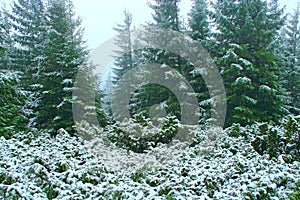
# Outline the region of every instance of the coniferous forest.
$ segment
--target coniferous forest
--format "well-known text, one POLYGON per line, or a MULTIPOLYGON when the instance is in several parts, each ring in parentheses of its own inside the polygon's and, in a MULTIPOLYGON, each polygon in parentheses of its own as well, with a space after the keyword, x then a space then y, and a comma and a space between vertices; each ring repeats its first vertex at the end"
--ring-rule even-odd
MULTIPOLYGON (((91 52, 83 38, 84 33, 81 18, 76 16, 72 0, 14 0, 9 7, 2 7, 0 13, 0 199, 250 199, 285 199, 300 200, 300 2, 292 13, 287 13, 277 0, 194 0, 186 22, 180 15, 180 0, 149 0, 149 10, 152 14, 153 21, 141 25, 142 30, 171 30, 187 36, 196 44, 202 46, 213 61, 222 78, 226 95, 226 114, 224 125, 212 126, 215 105, 217 100, 210 95, 211 86, 204 79, 206 70, 196 70, 195 65, 180 55, 166 49, 148 48, 138 49, 133 33, 135 29, 133 25, 134 16, 127 10, 113 29, 118 35, 114 42, 119 48, 115 53, 114 62, 108 82, 101 87, 101 77, 94 72, 95 65, 87 61, 91 52), (169 87, 153 83, 145 84, 130 93, 130 100, 126 108, 131 117, 120 121, 112 108, 111 96, 131 91, 126 85, 122 86, 124 76, 140 66, 148 66, 149 63, 156 63, 163 68, 169 66, 182 76, 193 89, 192 95, 197 101, 197 124, 190 125, 182 123, 182 109, 185 105, 169 87), (84 82, 83 88, 95 88, 92 105, 75 95, 77 81, 84 82), (78 114, 84 119, 79 122, 74 119, 74 105, 81 105, 84 109, 78 114), (190 142, 181 141, 177 132, 183 133, 190 142), (90 123, 89 118, 97 120, 98 127, 90 123), (78 77, 79 72, 84 74, 78 77)), ((155 37, 151 31, 140 31, 139 39, 146 42, 152 41, 155 37)), ((166 82, 173 75, 166 71, 159 81, 166 82)), ((135 78, 151 76, 151 73, 137 73, 135 78)), ((175 81, 179 88, 185 85, 175 81)), ((89 94, 82 93, 83 98, 89 94)))

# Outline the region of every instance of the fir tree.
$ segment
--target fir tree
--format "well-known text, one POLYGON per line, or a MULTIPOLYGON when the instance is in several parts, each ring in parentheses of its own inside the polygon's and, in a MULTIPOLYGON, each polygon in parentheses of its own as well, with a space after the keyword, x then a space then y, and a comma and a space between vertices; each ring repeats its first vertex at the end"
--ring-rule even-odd
MULTIPOLYGON (((207 50, 210 49, 209 45, 213 45, 213 41, 209 40, 210 33, 211 33, 210 29, 209 16, 208 6, 206 0, 194 0, 191 11, 189 13, 189 19, 190 37, 199 43, 201 46, 207 50)), ((197 96, 200 103, 202 112, 201 111, 202 118, 201 116, 202 121, 207 120, 210 114, 210 104, 205 100, 209 99, 209 95, 207 87, 202 77, 202 73, 196 70, 194 70, 189 73, 193 76, 190 77, 190 82, 194 89, 198 93, 197 96)))
MULTIPOLYGON (((117 24, 117 27, 113 28, 118 34, 117 38, 114 43, 119 47, 119 50, 114 52, 118 55, 115 57, 114 64, 115 66, 112 71, 113 77, 109 77, 110 80, 107 84, 113 83, 114 89, 111 95, 118 93, 126 94, 130 92, 126 87, 127 83, 123 88, 123 85, 118 84, 120 79, 129 71, 134 68, 138 64, 135 58, 136 52, 133 52, 133 48, 132 33, 132 14, 128 11, 124 9, 124 19, 123 24, 117 24)), ((121 113, 113 113, 116 115, 111 117, 115 120, 119 118, 121 113)), ((124 107, 122 113, 130 108, 124 107)), ((126 101, 126 99, 120 99, 120 101, 126 101)), ((116 102, 117 104, 121 104, 123 102, 116 102)), ((107 111, 112 112, 111 108, 107 111)), ((109 106, 111 106, 111 102, 109 102, 109 106)))
POLYGON ((44 52, 45 58, 44 64, 39 73, 41 82, 43 89, 41 97, 37 121, 40 126, 40 128, 53 130, 54 135, 59 128, 63 128, 72 133, 74 123, 72 111, 72 93, 74 89, 74 84, 77 73, 80 66, 83 62, 88 52, 83 45, 81 23, 80 19, 76 19, 73 10, 73 6, 70 1, 54 0, 50 0, 47 12, 47 25, 48 29, 47 42, 47 47, 44 52))
MULTIPOLYGON (((176 97, 169 89, 157 84, 149 84, 144 86, 138 91, 134 97, 140 99, 140 103, 135 113, 143 112, 148 117, 150 117, 150 110, 151 106, 160 105, 161 109, 165 110, 167 115, 177 116, 177 118, 180 118, 180 108, 179 103, 176 97)), ((148 5, 154 12, 152 16, 155 22, 156 23, 150 23, 147 25, 153 29, 157 28, 161 30, 165 29, 167 30, 180 31, 179 10, 179 0, 170 1, 164 0, 155 0, 154 3, 148 5)), ((147 49, 147 51, 144 50, 143 55, 146 63, 150 63, 165 64, 179 71, 182 60, 179 55, 175 55, 174 53, 159 49, 147 49)), ((145 32, 143 40, 152 42, 157 39, 157 35, 152 36, 150 32, 145 32)), ((157 42, 165 42, 167 41, 154 41, 157 42)))
POLYGON ((23 83, 26 89, 33 90, 34 84, 37 84, 38 80, 38 72, 43 61, 44 42, 46 39, 45 10, 44 3, 40 0, 17 0, 13 2, 11 14, 7 14, 9 18, 12 22, 11 24, 13 29, 13 39, 16 47, 11 57, 14 70, 20 70, 23 74, 23 83))
POLYGON ((0 10, 0 92, 0 136, 9 137, 13 135, 13 131, 25 131, 24 127, 26 126, 27 120, 25 115, 25 111, 24 106, 27 100, 27 95, 25 91, 21 89, 20 84, 20 79, 19 73, 10 71, 9 54, 11 50, 11 38, 9 33, 10 31, 10 23, 6 17, 6 10, 0 10))
POLYGON ((11 63, 9 63, 10 58, 9 57, 13 47, 12 46, 12 40, 10 34, 11 24, 8 19, 7 16, 7 12, 3 7, 0 11, 0 69, 6 69, 6 70, 10 69, 11 63))
POLYGON ((155 22, 155 26, 161 29, 169 29, 173 30, 178 31, 180 30, 179 13, 179 9, 178 5, 180 1, 181 0, 153 0, 156 2, 153 4, 149 4, 150 8, 152 8, 154 12, 154 14, 152 14, 152 16, 155 22))
POLYGON ((84 62, 80 66, 76 79, 75 86, 73 93, 73 113, 75 116, 74 120, 77 122, 87 122, 92 125, 96 125, 98 124, 102 127, 106 126, 108 120, 106 114, 102 108, 104 95, 103 91, 101 91, 99 87, 100 85, 99 81, 100 79, 95 73, 95 66, 91 63, 84 62))
POLYGON ((132 15, 129 11, 125 10, 124 13, 125 18, 123 24, 117 24, 117 28, 112 28, 119 33, 118 37, 116 41, 115 40, 116 45, 120 48, 120 50, 115 52, 118 56, 115 59, 114 65, 117 67, 113 69, 113 73, 115 74, 115 80, 113 80, 114 84, 119 79, 128 71, 134 67, 133 53, 132 44, 133 46, 132 35, 132 15))
POLYGON ((191 30, 191 36, 194 40, 201 41, 206 40, 209 35, 210 30, 209 26, 208 15, 209 14, 207 5, 206 0, 195 0, 193 4, 192 8, 189 14, 190 18, 189 19, 189 26, 191 30))
POLYGON ((23 128, 26 126, 27 120, 26 114, 24 108, 25 103, 26 105, 27 97, 27 93, 21 89, 19 75, 15 72, 10 72, 6 70, 0 70, 0 91, 1 89, 0 98, 0 136, 7 138, 11 137, 14 132, 25 131, 26 128, 23 128))
POLYGON ((12 5, 12 11, 5 14, 10 22, 12 30, 12 40, 15 41, 11 45, 7 61, 10 69, 21 72, 20 83, 24 90, 29 91, 30 101, 26 106, 26 109, 30 109, 30 121, 29 126, 35 126, 38 102, 40 97, 41 86, 39 79, 39 71, 44 61, 45 42, 47 38, 45 11, 45 4, 40 0, 15 0, 12 5))
POLYGON ((294 11, 289 17, 287 23, 282 32, 281 47, 280 52, 278 52, 279 57, 281 57, 283 61, 283 66, 281 69, 281 75, 280 77, 283 84, 289 93, 291 98, 290 111, 294 114, 300 114, 300 82, 299 78, 300 72, 300 17, 300 3, 294 11))
POLYGON ((278 65, 275 51, 272 45, 276 36, 285 21, 281 18, 282 10, 274 9, 276 6, 268 6, 266 2, 259 0, 252 2, 246 0, 238 1, 219 0, 214 5, 215 12, 212 16, 218 28, 218 32, 215 36, 219 45, 216 51, 217 63, 219 66, 224 79, 227 95, 228 110, 226 123, 227 127, 233 123, 250 124, 256 121, 271 121, 278 122, 283 113, 284 107, 283 101, 280 97, 281 93, 281 87, 278 80, 277 71, 278 65))

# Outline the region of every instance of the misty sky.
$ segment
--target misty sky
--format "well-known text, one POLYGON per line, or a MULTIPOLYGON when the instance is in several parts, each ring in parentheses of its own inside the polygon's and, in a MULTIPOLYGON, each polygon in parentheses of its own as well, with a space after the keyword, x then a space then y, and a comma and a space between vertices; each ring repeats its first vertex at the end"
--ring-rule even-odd
MULTIPOLYGON (((116 26, 117 23, 122 23, 124 18, 123 12, 125 8, 130 11, 133 15, 133 25, 138 26, 151 20, 151 10, 146 3, 150 0, 110 0, 106 1, 102 0, 94 1, 96 0, 74 0, 76 11, 83 19, 83 25, 85 28, 85 38, 90 49, 96 47, 106 40, 116 35, 116 32, 111 29, 116 26)), ((181 13, 180 15, 184 17, 184 21, 186 24, 187 20, 186 14, 190 11, 192 0, 181 0, 180 7, 181 13)), ((298 0, 279 0, 282 6, 286 5, 286 11, 289 12, 293 10, 296 6, 298 0)))
MULTIPOLYGON (((111 29, 116 26, 117 23, 122 23, 124 18, 123 11, 126 9, 130 11, 133 15, 133 23, 136 27, 146 22, 151 21, 151 10, 146 3, 150 0, 86 0, 73 0, 75 6, 75 10, 78 15, 82 17, 83 21, 83 26, 85 29, 85 40, 87 40, 87 45, 92 49, 98 46, 103 42, 108 39, 116 35, 116 32, 111 29)), ((181 0, 180 7, 181 12, 180 14, 184 19, 184 23, 187 23, 188 20, 186 16, 190 9, 191 8, 192 0, 181 0)), ((282 6, 286 5, 286 11, 290 12, 296 7, 298 0, 279 0, 282 6)), ((1 3, 9 4, 13 0, 0 0, 1 3)))

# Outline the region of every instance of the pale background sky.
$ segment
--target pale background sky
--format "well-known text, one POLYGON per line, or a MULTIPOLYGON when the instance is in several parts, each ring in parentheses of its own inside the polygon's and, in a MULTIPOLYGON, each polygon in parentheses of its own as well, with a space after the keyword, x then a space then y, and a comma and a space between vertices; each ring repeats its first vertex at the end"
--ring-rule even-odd
MULTIPOLYGON (((102 42, 109 38, 114 36, 117 33, 111 28, 116 27, 116 23, 122 23, 124 19, 124 15, 123 12, 125 9, 130 11, 133 16, 133 25, 137 27, 141 24, 145 24, 147 22, 152 20, 151 13, 152 11, 147 4, 148 0, 102 0, 98 1, 92 0, 74 0, 76 11, 83 19, 83 25, 86 30, 86 39, 88 39, 88 43, 89 47, 94 48, 98 46, 102 42)), ((189 12, 190 7, 193 1, 190 0, 181 0, 180 6, 182 16, 189 12)))
MULTIPOLYGON (((137 27, 141 24, 145 24, 145 22, 151 21, 151 10, 146 3, 150 1, 153 2, 153 0, 73 0, 75 6, 75 10, 78 15, 82 17, 83 21, 83 26, 85 29, 85 39, 87 42, 88 47, 92 49, 95 48, 108 39, 116 35, 116 32, 111 28, 116 27, 116 23, 122 23, 124 18, 123 10, 128 9, 133 15, 133 24, 137 27)), ((180 7, 181 12, 180 15, 184 17, 184 21, 186 24, 188 20, 186 16, 190 9, 191 8, 192 0, 181 0, 180 7)), ((286 11, 290 12, 296 7, 298 0, 279 0, 282 6, 285 5, 287 6, 286 11)), ((13 0, 0 0, 3 3, 9 4, 13 0)))
MULTIPOLYGON (((147 4, 148 1, 153 2, 153 0, 74 0, 75 7, 76 11, 83 19, 83 25, 85 28, 85 39, 87 39, 87 43, 90 48, 94 48, 96 47, 106 40, 116 35, 116 32, 111 28, 116 27, 116 23, 122 23, 124 18, 123 12, 125 8, 133 14, 133 24, 138 27, 140 25, 151 20, 151 10, 147 4)), ((186 13, 188 13, 191 7, 192 0, 181 0, 180 7, 181 12, 180 15, 185 17, 184 21, 187 22, 186 13)), ((296 7, 298 0, 279 0, 282 6, 286 4, 286 11, 289 12, 293 10, 296 7)))

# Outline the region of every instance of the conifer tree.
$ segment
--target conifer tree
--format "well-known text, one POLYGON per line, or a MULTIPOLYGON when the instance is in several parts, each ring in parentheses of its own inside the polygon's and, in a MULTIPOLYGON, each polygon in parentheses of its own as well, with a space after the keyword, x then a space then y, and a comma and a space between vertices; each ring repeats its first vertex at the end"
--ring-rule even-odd
POLYGON ((7 138, 11 137, 14 132, 25 131, 26 127, 27 119, 26 113, 24 109, 24 105, 26 104, 27 98, 27 94, 20 86, 20 81, 18 73, 15 72, 11 72, 7 70, 0 70, 0 91, 1 89, 0 98, 0 136, 3 136, 7 138))
MULTIPOLYGON (((190 37, 199 43, 205 50, 209 50, 211 47, 208 45, 213 45, 214 43, 209 37, 211 33, 210 29, 209 16, 208 6, 206 0, 194 0, 191 11, 189 13, 189 19, 190 37)), ((190 77, 190 82, 194 89, 198 93, 197 96, 200 103, 201 108, 201 116, 202 114, 201 120, 204 121, 209 118, 210 108, 210 104, 205 100, 209 99, 209 95, 207 87, 202 77, 201 71, 194 70, 189 73, 193 76, 190 77)))
POLYGON ((12 12, 8 16, 12 23, 11 23, 13 30, 13 39, 17 48, 15 48, 12 58, 13 69, 21 71, 23 74, 22 82, 23 82, 25 88, 29 90, 35 90, 33 89, 38 80, 38 71, 42 64, 44 58, 43 53, 45 46, 46 35, 45 14, 45 8, 43 2, 40 0, 14 0, 12 7, 12 12))
POLYGON ((133 46, 132 35, 132 15, 129 11, 125 10, 124 12, 124 16, 125 18, 123 24, 117 24, 117 28, 112 28, 119 33, 118 38, 115 42, 119 47, 120 51, 115 52, 119 55, 115 59, 114 65, 117 67, 113 69, 115 76, 113 81, 114 83, 120 78, 128 71, 134 67, 133 53, 132 44, 133 46))
POLYGON ((0 12, 0 69, 8 69, 8 54, 12 47, 11 46, 11 38, 9 33, 10 31, 10 23, 6 17, 5 15, 6 11, 3 9, 1 9, 0 12))
POLYGON ((20 82, 21 86, 24 90, 29 92, 30 101, 26 105, 26 110, 28 110, 29 118, 30 121, 29 126, 34 127, 36 124, 36 116, 38 109, 38 105, 42 85, 40 84, 39 77, 39 71, 44 61, 44 56, 45 42, 47 38, 46 33, 47 35, 45 20, 45 6, 42 0, 15 0, 12 5, 12 11, 6 13, 7 20, 9 20, 11 26, 12 40, 11 48, 7 57, 6 62, 9 62, 9 68, 15 71, 21 72, 20 77, 20 82))
POLYGON ((106 114, 103 109, 103 102, 104 94, 100 87, 100 79, 95 72, 96 66, 91 63, 84 62, 79 67, 74 86, 72 104, 74 120, 80 123, 82 122, 92 124, 90 125, 95 125, 99 124, 101 127, 105 127, 107 125, 108 119, 106 114))
MULTIPOLYGON (((132 14, 128 11, 124 9, 124 19, 122 24, 117 24, 117 27, 113 28, 118 34, 117 38, 114 43, 119 47, 119 50, 114 52, 118 55, 114 59, 114 64, 115 66, 112 71, 113 77, 110 77, 107 84, 113 83, 114 88, 111 95, 118 93, 126 94, 130 92, 127 87, 122 85, 118 85, 120 79, 128 72, 132 69, 137 66, 136 54, 133 50, 133 44, 134 42, 132 38, 132 14)), ((115 120, 119 118, 120 113, 114 113, 115 116, 111 116, 112 119, 115 120)), ((128 110, 130 106, 128 107, 124 107, 122 112, 128 110)), ((134 99, 131 103, 135 104, 139 101, 134 99)), ((112 110, 108 108, 108 113, 109 111, 111 115, 112 110)), ((118 104, 122 104, 122 102, 115 102, 118 104)), ((110 105, 108 105, 110 108, 112 102, 109 102, 110 105)), ((119 99, 122 101, 127 99, 119 99)), ((111 76, 111 72, 110 75, 111 76)))
POLYGON ((192 8, 189 14, 190 18, 189 19, 189 26, 191 29, 191 36, 194 40, 201 41, 206 40, 209 35, 210 30, 209 25, 208 17, 209 15, 208 8, 206 0, 195 0, 193 4, 192 8))
POLYGON ((0 10, 0 92, 0 136, 3 136, 7 138, 11 137, 14 131, 25 131, 24 127, 26 126, 27 120, 25 113, 24 106, 27 100, 26 92, 20 87, 20 79, 19 73, 15 72, 10 69, 10 65, 8 56, 11 50, 11 38, 9 33, 10 31, 10 24, 6 17, 5 18, 6 12, 5 10, 0 10))
MULTIPOLYGON (((136 96, 136 98, 139 98, 141 103, 138 107, 139 112, 144 112, 147 117, 149 116, 150 107, 158 104, 161 108, 165 110, 167 115, 173 115, 180 119, 180 110, 179 103, 176 97, 169 89, 159 85, 155 84, 148 84, 143 87, 136 96)), ((181 27, 179 17, 179 0, 174 0, 170 1, 166 0, 156 0, 151 4, 149 4, 150 8, 155 12, 152 15, 154 22, 147 25, 154 29, 180 31, 181 27)), ((181 60, 180 56, 162 49, 148 49, 143 55, 146 63, 150 63, 165 64, 173 68, 176 70, 180 71, 182 59, 181 60)), ((157 39, 157 35, 153 36, 147 31, 143 39, 147 41, 153 42, 153 37, 157 39)))
POLYGON ((272 45, 277 34, 284 22, 282 18, 282 10, 278 10, 275 5, 269 7, 265 1, 257 0, 250 2, 246 0, 239 1, 219 0, 214 5, 215 12, 212 17, 218 28, 218 32, 215 36, 217 40, 218 46, 216 51, 217 63, 221 71, 223 77, 228 98, 227 100, 228 106, 226 125, 228 126, 233 123, 250 124, 256 121, 271 121, 278 122, 284 111, 284 101, 280 98, 281 92, 281 86, 278 80, 277 71, 278 65, 275 51, 272 45))
POLYGON ((37 117, 37 121, 40 126, 40 128, 53 130, 54 135, 59 128, 63 128, 72 133, 74 124, 72 110, 72 93, 74 89, 74 84, 77 73, 80 66, 84 61, 88 52, 85 48, 82 36, 81 20, 74 17, 75 15, 71 1, 55 0, 50 0, 47 12, 47 25, 48 29, 47 40, 47 47, 44 52, 45 58, 44 64, 39 73, 43 91, 42 90, 39 108, 39 112, 37 117))
POLYGON ((161 29, 169 29, 173 30, 178 31, 180 30, 179 13, 179 8, 178 3, 179 5, 180 0, 153 0, 156 2, 153 4, 149 4, 150 8, 153 9, 154 13, 152 16, 155 22, 155 26, 161 29))
POLYGON ((291 98, 290 111, 294 114, 300 114, 300 82, 299 78, 300 72, 300 3, 297 7, 291 15, 290 13, 287 23, 282 32, 281 45, 280 52, 279 50, 278 55, 283 61, 283 66, 281 69, 281 74, 280 78, 285 88, 288 92, 291 98))

